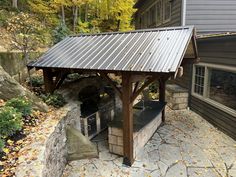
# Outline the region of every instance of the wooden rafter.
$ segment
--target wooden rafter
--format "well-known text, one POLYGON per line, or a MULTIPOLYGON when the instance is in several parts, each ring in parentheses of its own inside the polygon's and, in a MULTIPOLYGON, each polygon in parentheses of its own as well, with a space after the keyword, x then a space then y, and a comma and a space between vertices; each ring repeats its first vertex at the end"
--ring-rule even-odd
POLYGON ((135 93, 134 92, 131 99, 132 103, 142 91, 150 84, 155 80, 157 79, 154 77, 152 77, 148 79, 135 93))
POLYGON ((133 89, 133 94, 136 92, 140 83, 138 80, 135 84, 134 91, 133 89))
POLYGON ((195 38, 196 34, 196 30, 194 28, 194 34, 193 32, 194 36, 193 34, 191 41, 192 39, 192 42, 194 53, 196 59, 199 58, 198 53, 196 41, 196 36, 195 38))
POLYGON ((59 75, 57 79, 56 77, 55 88, 56 89, 58 89, 61 85, 65 79, 68 73, 61 73, 60 76, 59 75))
POLYGON ((122 90, 121 92, 120 87, 119 89, 116 85, 108 75, 104 73, 99 73, 101 77, 103 77, 113 88, 121 99, 122 97, 122 90))

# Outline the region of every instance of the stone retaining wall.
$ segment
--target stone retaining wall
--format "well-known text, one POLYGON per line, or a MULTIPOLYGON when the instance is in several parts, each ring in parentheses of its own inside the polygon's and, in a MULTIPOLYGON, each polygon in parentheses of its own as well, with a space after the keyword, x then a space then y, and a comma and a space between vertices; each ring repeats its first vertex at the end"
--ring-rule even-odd
POLYGON ((67 163, 67 155, 68 147, 67 149, 66 127, 71 126, 80 130, 80 107, 77 102, 72 102, 74 103, 69 103, 62 108, 61 108, 52 115, 50 116, 41 124, 26 138, 33 142, 21 149, 19 153, 22 156, 19 156, 18 165, 15 171, 17 177, 29 176, 40 177, 60 177, 67 163))
MULTIPOLYGON (((159 115, 150 122, 147 125, 137 132, 134 132, 133 136, 134 142, 134 157, 136 157, 136 156, 152 136, 159 126, 160 126, 161 122, 161 114, 162 116, 161 112, 159 115)), ((115 154, 119 155, 123 155, 123 130, 122 128, 112 127, 110 125, 108 135, 109 151, 115 154)))
POLYGON ((69 109, 65 116, 64 116, 55 128, 54 132, 51 134, 47 141, 45 150, 44 159, 45 159, 43 171, 43 175, 41 175, 47 177, 51 177, 53 176, 58 177, 62 175, 63 171, 66 166, 67 160, 67 147, 66 128, 70 126, 80 131, 80 106, 77 105, 79 104, 73 103, 68 107, 69 109))

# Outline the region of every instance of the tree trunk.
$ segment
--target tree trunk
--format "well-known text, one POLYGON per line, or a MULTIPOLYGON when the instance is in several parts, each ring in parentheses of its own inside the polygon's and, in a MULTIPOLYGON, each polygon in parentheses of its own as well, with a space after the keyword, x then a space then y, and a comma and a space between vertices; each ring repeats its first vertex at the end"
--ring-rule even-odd
POLYGON ((12 0, 12 7, 14 8, 18 8, 18 0, 12 0))
POLYGON ((86 4, 85 7, 85 22, 89 21, 88 20, 88 4, 86 4))
POLYGON ((61 16, 62 24, 66 25, 65 24, 65 12, 63 4, 61 7, 61 16))
POLYGON ((78 6, 73 6, 73 10, 74 8, 73 13, 73 32, 75 33, 78 19, 78 6))

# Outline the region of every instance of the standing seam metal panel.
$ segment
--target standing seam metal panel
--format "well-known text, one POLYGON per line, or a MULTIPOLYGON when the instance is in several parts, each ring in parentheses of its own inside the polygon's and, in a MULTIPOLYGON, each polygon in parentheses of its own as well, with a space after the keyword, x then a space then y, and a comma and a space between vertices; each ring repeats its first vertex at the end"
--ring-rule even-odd
POLYGON ((88 35, 69 37, 65 39, 53 47, 35 62, 27 66, 33 67, 46 67, 61 68, 84 69, 95 69, 125 71, 161 72, 175 72, 182 60, 193 34, 193 27, 172 27, 172 28, 140 30, 123 33, 108 33, 93 35, 88 35))

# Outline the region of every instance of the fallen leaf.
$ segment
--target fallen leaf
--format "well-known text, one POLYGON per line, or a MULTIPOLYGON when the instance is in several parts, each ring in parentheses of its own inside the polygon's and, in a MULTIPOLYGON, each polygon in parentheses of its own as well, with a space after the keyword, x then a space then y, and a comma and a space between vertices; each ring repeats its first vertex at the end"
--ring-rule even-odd
POLYGON ((3 152, 7 154, 9 154, 10 150, 7 148, 3 148, 3 152))

